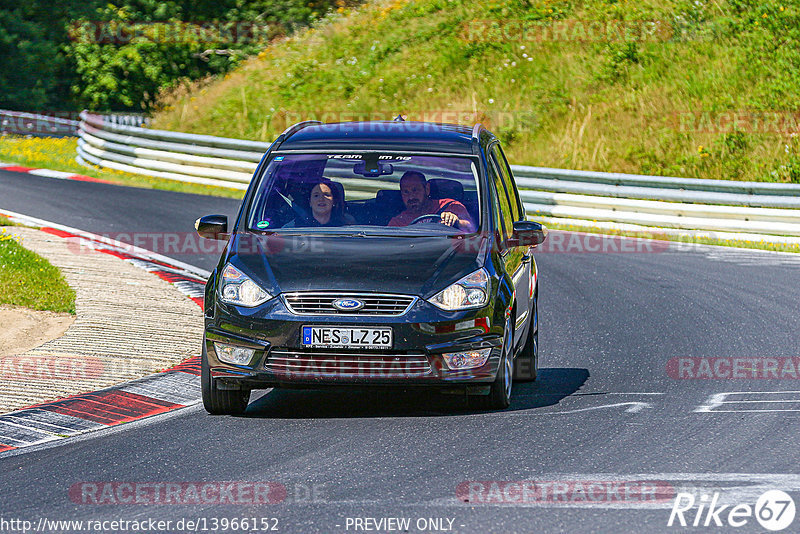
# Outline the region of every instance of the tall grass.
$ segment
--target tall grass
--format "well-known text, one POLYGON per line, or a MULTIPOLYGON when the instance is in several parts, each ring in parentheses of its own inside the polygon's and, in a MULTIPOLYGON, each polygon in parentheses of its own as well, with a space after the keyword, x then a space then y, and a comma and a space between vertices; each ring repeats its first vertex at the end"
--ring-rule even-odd
POLYGON ((275 43, 228 76, 191 84, 163 96, 155 127, 192 132, 270 141, 289 123, 304 119, 390 118, 404 112, 410 119, 439 117, 460 122, 484 121, 504 142, 513 163, 558 167, 723 179, 800 182, 800 146, 785 128, 719 127, 680 117, 718 117, 727 112, 749 117, 764 112, 788 113, 800 108, 800 5, 776 0, 620 0, 492 0, 484 3, 465 0, 377 0, 345 13, 332 16, 308 31, 275 43), (541 26, 526 37, 496 31, 484 40, 468 32, 477 21, 490 21, 503 30, 520 21, 541 26), (634 32, 598 39, 583 31, 592 22, 608 25, 624 22, 630 28, 659 28, 661 33, 634 32))

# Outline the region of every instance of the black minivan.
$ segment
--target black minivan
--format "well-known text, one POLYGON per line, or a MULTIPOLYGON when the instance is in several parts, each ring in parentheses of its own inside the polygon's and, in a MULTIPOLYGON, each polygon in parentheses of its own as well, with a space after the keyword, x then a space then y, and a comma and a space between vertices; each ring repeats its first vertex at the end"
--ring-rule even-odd
POLYGON ((496 137, 480 125, 469 127, 418 122, 382 121, 327 124, 310 121, 291 126, 272 144, 258 165, 237 217, 230 228, 225 216, 209 215, 198 219, 196 229, 203 238, 227 240, 227 246, 205 287, 205 327, 201 376, 204 407, 212 414, 240 414, 247 408, 251 389, 278 387, 423 386, 462 392, 479 408, 501 409, 509 406, 513 380, 535 380, 538 366, 537 268, 531 250, 546 239, 547 229, 526 219, 511 170, 496 137))

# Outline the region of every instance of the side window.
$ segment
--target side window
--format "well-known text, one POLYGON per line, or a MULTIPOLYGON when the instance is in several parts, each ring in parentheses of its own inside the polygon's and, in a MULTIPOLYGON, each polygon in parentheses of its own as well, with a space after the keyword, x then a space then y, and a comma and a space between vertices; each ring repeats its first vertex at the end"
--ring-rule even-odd
POLYGON ((500 175, 493 157, 489 157, 488 166, 490 177, 494 185, 494 189, 496 193, 497 199, 500 210, 498 222, 503 234, 503 243, 513 235, 513 222, 512 213, 507 194, 500 175))
POLYGON ((514 183, 510 168, 503 152, 499 145, 495 144, 491 149, 492 155, 496 162, 509 197, 512 212, 513 220, 518 221, 526 218, 514 183))

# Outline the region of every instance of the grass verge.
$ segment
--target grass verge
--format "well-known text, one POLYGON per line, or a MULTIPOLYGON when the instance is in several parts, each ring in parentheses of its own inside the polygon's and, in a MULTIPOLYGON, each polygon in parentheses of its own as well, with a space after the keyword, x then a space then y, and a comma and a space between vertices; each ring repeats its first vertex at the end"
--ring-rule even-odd
MULTIPOLYGON (((14 236, 12 230, 4 225, 0 230, 0 305, 20 306, 32 309, 75 314, 75 293, 65 280, 59 270, 42 257, 23 247, 20 243, 21 238, 14 236)), ((0 226, 4 219, 0 216, 0 226)))
POLYGON ((544 223, 548 229, 610 235, 652 239, 690 244, 701 244, 739 248, 755 249, 779 252, 800 253, 800 245, 772 243, 743 240, 733 240, 696 236, 690 234, 678 235, 666 234, 668 233, 632 231, 602 228, 587 226, 550 223, 544 223))
POLYGON ((3 135, 0 139, 0 161, 28 167, 51 169, 89 176, 121 185, 224 197, 231 198, 241 198, 245 192, 237 190, 163 179, 92 166, 86 167, 75 161, 77 142, 76 138, 31 138, 3 135))

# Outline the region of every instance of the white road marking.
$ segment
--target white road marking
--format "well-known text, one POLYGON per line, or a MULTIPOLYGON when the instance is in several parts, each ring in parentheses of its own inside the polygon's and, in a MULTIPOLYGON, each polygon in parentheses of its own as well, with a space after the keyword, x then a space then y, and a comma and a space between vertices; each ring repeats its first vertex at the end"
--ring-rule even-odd
POLYGON ((27 172, 30 174, 47 177, 61 179, 67 179, 77 174, 73 172, 68 172, 52 170, 48 169, 34 169, 27 172))
POLYGON ((572 397, 589 396, 615 395, 666 395, 662 392, 598 392, 596 393, 577 393, 570 396, 574 396, 572 397))
POLYGON ((16 446, 37 444, 60 439, 60 437, 51 433, 35 428, 21 425, 4 419, 0 424, 0 442, 10 445, 16 446))
POLYGON ((763 392, 752 391, 748 392, 727 392, 714 394, 708 397, 705 404, 701 405, 693 410, 697 413, 753 413, 760 412, 764 413, 777 412, 800 412, 800 408, 794 409, 777 408, 775 409, 748 409, 730 406, 734 409, 717 409, 725 405, 740 404, 779 403, 800 403, 800 391, 771 391, 763 392), (790 399, 738 398, 730 399, 736 395, 754 396, 765 395, 797 395, 798 399, 790 399))
POLYGON ((724 403, 730 404, 737 403, 800 403, 800 399, 796 400, 739 400, 725 401, 724 403))
POLYGON ((773 254, 763 254, 770 251, 755 250, 709 251, 705 253, 706 258, 713 261, 720 261, 745 266, 796 266, 800 265, 800 257, 795 253, 773 254))
POLYGON ((180 405, 187 406, 200 400, 201 392, 200 377, 181 372, 172 372, 136 380, 120 388, 120 390, 145 396, 180 405))
POLYGON ((106 425, 92 421, 82 419, 72 416, 46 410, 30 409, 23 410, 0 416, 0 422, 6 421, 17 424, 55 434, 64 434, 71 435, 99 428, 105 427, 106 425))
MULTIPOLYGON (((662 392, 585 392, 583 393, 575 393, 570 395, 566 395, 566 397, 601 397, 607 395, 666 395, 662 392)), ((538 393, 534 392, 532 393, 514 393, 514 397, 550 396, 565 397, 564 393, 538 393)))
POLYGON ((628 406, 625 412, 630 413, 638 413, 647 408, 652 408, 652 404, 644 402, 623 402, 617 403, 562 411, 540 412, 541 408, 537 408, 530 410, 496 413, 490 414, 494 416, 532 416, 561 415, 570 414, 617 407, 628 406))
POLYGON ((21 447, 19 448, 0 452, 0 458, 20 455, 64 445, 72 445, 76 443, 95 439, 109 435, 139 429, 157 423, 163 423, 173 418, 181 417, 194 412, 203 410, 202 401, 198 399, 191 404, 184 407, 160 414, 109 427, 104 425, 96 430, 83 432, 68 439, 61 439, 39 443, 32 445, 24 442, 14 443, 3 441, 0 435, 0 442, 6 444, 21 447))
MULTIPOLYGON (((661 392, 634 392, 624 393, 611 392, 607 393, 602 393, 605 395, 665 395, 665 393, 661 392)), ((578 396, 582 395, 586 395, 584 394, 577 394, 578 396)))

